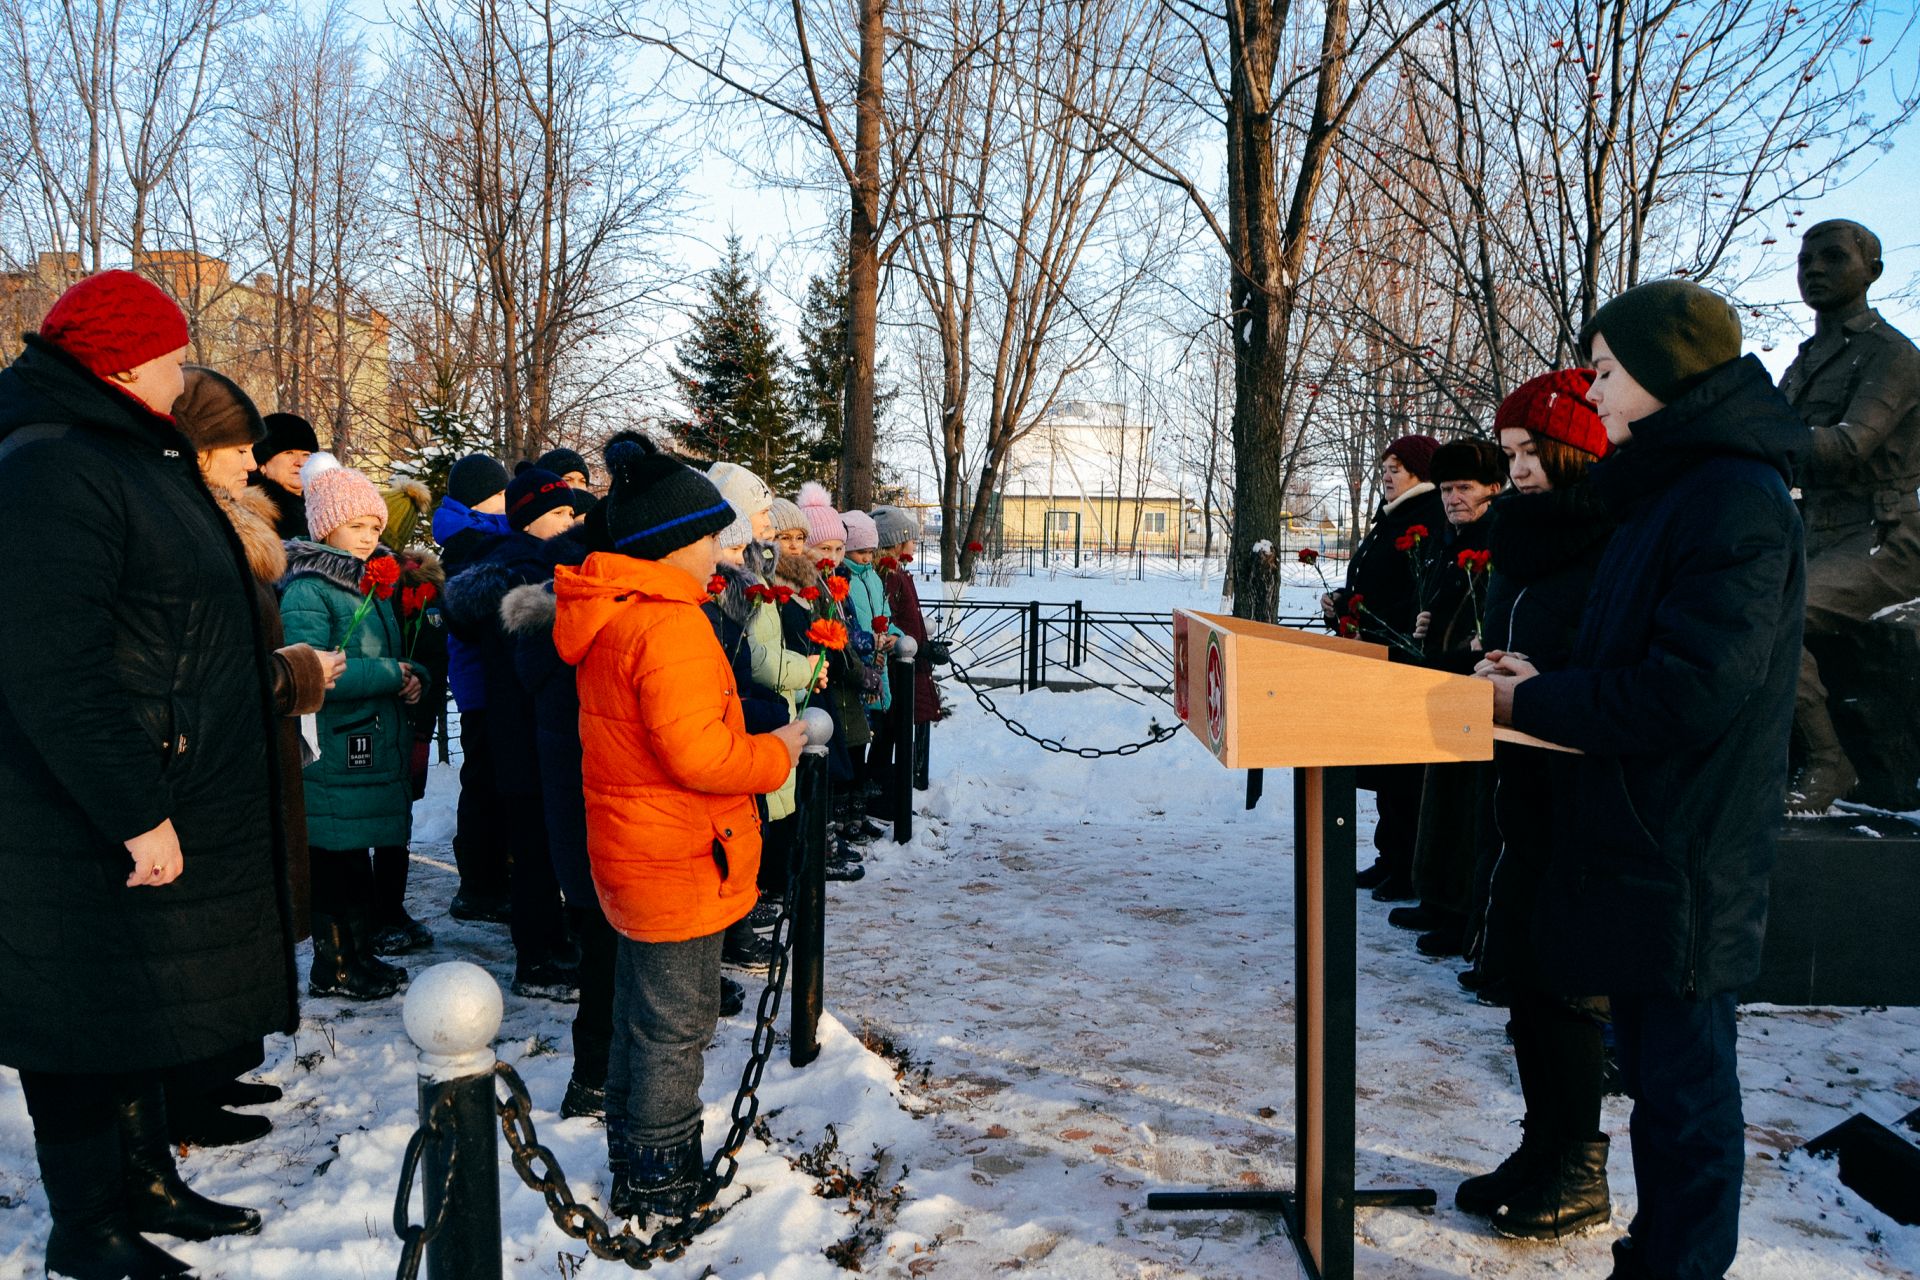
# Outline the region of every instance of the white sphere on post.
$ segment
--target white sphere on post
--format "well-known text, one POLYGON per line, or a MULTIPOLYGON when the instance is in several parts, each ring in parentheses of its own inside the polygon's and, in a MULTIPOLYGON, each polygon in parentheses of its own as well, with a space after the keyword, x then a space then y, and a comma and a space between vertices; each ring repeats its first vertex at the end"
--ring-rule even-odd
POLYGON ((403 1024, 421 1054, 421 1075, 438 1081, 489 1072, 494 1064, 493 1044, 503 1017, 503 999, 498 984, 486 970, 471 962, 455 961, 434 965, 412 979, 403 1006, 403 1024))

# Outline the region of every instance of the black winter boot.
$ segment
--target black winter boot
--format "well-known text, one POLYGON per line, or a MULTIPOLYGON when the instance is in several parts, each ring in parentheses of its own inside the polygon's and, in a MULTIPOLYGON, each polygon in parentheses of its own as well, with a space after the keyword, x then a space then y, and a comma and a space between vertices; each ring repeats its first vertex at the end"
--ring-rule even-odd
POLYGON ((616 1169, 608 1205, 614 1215, 644 1222, 649 1214, 683 1219, 693 1214, 706 1178, 699 1135, 680 1143, 665 1147, 630 1146, 623 1169, 616 1169))
POLYGON ((570 1080, 559 1111, 561 1118, 603 1118, 606 1110, 606 1095, 604 1086, 595 1086, 576 1077, 570 1080))
POLYGON ((1562 1145, 1550 1154, 1549 1162, 1536 1182, 1516 1188, 1490 1218, 1494 1229, 1505 1236, 1532 1239, 1555 1239, 1606 1223, 1612 1216, 1606 1170, 1609 1142, 1603 1134, 1595 1141, 1562 1145))
POLYGON ((122 1102, 119 1111, 119 1128, 124 1150, 123 1164, 125 1200, 130 1221, 138 1231, 169 1234, 182 1239, 200 1241, 219 1236, 257 1234, 262 1222, 257 1210, 215 1202, 191 1190, 179 1176, 169 1141, 163 1093, 156 1086, 122 1102))
POLYGON ((1456 1190, 1455 1205, 1464 1212, 1482 1217, 1490 1217, 1520 1189, 1542 1176, 1550 1153, 1545 1142, 1534 1138, 1531 1134, 1524 1134, 1520 1146, 1493 1171, 1464 1180, 1456 1190))
POLYGON ((727 928, 724 935, 722 959, 725 963, 747 968, 764 968, 772 959, 773 949, 771 941, 755 933, 747 919, 743 918, 727 928))
POLYGON ((731 1017, 737 1015, 744 1009, 746 1001, 746 990, 740 983, 723 975, 721 979, 720 1016, 731 1017))
POLYGON ((314 950, 308 989, 313 996, 340 996, 360 1000, 378 1000, 391 996, 400 986, 400 971, 383 964, 373 970, 359 963, 357 943, 348 919, 315 913, 311 918, 314 950))
POLYGON ((238 1113, 224 1109, 203 1094, 182 1099, 169 1109, 169 1122, 173 1140, 177 1143, 203 1148, 244 1144, 264 1137, 273 1130, 271 1121, 263 1116, 238 1113))
POLYGON ((44 1258, 48 1274, 78 1280, 152 1280, 192 1274, 189 1266, 139 1235, 129 1221, 121 1189, 121 1141, 117 1130, 110 1130, 75 1141, 36 1143, 38 1161, 54 1222, 44 1258))

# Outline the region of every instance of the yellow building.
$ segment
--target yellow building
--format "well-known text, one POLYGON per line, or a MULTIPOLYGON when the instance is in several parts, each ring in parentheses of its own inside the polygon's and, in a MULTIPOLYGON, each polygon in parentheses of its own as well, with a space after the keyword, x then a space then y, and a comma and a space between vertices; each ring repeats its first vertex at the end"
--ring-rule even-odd
POLYGON ((1005 549, 1040 547, 1062 552, 1170 555, 1197 550, 1199 543, 1199 508, 1165 481, 1153 455, 1151 427, 1127 420, 1124 404, 1076 400, 1062 402, 1037 422, 1010 450, 1006 475, 997 502, 996 536, 1005 549))
MULTIPOLYGON (((391 381, 389 324, 378 310, 339 312, 320 305, 307 290, 291 298, 276 290, 272 278, 261 274, 248 283, 234 279, 226 261, 187 250, 161 250, 141 253, 133 266, 171 295, 186 313, 193 339, 189 360, 218 369, 240 384, 264 412, 293 412, 311 420, 322 442, 351 463, 381 477, 391 460, 395 439, 397 401, 391 381)), ((79 255, 42 253, 32 269, 0 275, 0 352, 9 360, 19 353, 19 334, 34 328, 61 291, 81 276, 79 255)))

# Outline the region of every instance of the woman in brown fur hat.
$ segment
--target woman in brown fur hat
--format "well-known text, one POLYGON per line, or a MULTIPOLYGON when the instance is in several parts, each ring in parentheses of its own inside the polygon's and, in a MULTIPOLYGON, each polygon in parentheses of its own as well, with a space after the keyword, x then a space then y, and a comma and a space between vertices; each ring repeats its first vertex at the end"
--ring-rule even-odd
MULTIPOLYGON (((317 711, 345 663, 339 653, 322 653, 305 644, 285 646, 274 585, 286 570, 286 553, 275 527, 276 509, 263 490, 248 487, 247 475, 256 468, 251 444, 264 435, 264 424, 254 404, 235 383, 210 369, 186 366, 184 391, 173 407, 174 420, 196 450, 200 472, 217 504, 230 521, 252 571, 260 640, 268 653, 274 711, 278 717, 277 741, 281 842, 286 854, 282 897, 290 935, 295 941, 307 937, 308 870, 299 717, 317 711)), ((201 1145, 221 1145, 252 1140, 271 1130, 265 1117, 226 1112, 225 1106, 251 1106, 277 1100, 280 1091, 273 1086, 234 1080, 234 1076, 259 1064, 264 1056, 257 1040, 169 1080, 169 1121, 176 1140, 201 1145)))

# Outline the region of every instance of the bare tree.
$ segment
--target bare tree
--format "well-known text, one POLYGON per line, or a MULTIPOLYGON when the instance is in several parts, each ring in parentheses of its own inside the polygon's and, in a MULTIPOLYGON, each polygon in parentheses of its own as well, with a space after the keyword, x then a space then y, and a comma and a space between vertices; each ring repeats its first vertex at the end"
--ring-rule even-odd
MULTIPOLYGON (((1292 0, 1229 0, 1220 11, 1164 0, 1167 12, 1190 37, 1184 72, 1169 89, 1224 130, 1226 145, 1226 201, 1222 211, 1208 194, 1209 188, 1171 148, 1138 136, 1122 121, 1100 121, 1105 135, 1142 171, 1183 191, 1213 232, 1230 265, 1236 384, 1234 418, 1235 490, 1231 561, 1236 571, 1252 563, 1253 547, 1276 536, 1284 522, 1288 488, 1281 461, 1290 457, 1286 400, 1308 246, 1337 142, 1373 79, 1417 31, 1454 2, 1443 0, 1416 10, 1376 0, 1327 0, 1306 24, 1295 26, 1292 0), (1214 52, 1224 44, 1224 65, 1214 52)), ((1236 593, 1235 612, 1244 612, 1256 597, 1236 593)), ((1259 592, 1257 599, 1271 603, 1272 592, 1259 592)))
POLYGON ((57 5, 25 0, 0 0, 0 51, 10 71, 13 114, 39 194, 36 240, 54 250, 78 252, 83 271, 98 271, 107 265, 107 248, 125 248, 137 259, 146 251, 151 207, 198 125, 217 102, 221 62, 219 40, 227 27, 252 15, 236 0, 71 0, 57 5))
MULTIPOLYGON (((888 120, 885 68, 894 55, 912 48, 915 38, 899 34, 913 25, 910 0, 853 0, 849 6, 792 0, 785 6, 767 6, 736 0, 723 8, 687 0, 644 21, 623 13, 613 20, 617 30, 697 71, 706 86, 696 99, 701 109, 740 104, 752 108, 762 141, 775 145, 796 132, 814 146, 826 174, 806 177, 783 173, 778 180, 832 190, 844 196, 848 316, 839 500, 847 507, 864 508, 874 501, 876 430, 876 348, 886 240, 900 213, 898 171, 883 167, 883 148, 901 149, 898 122, 888 120)), ((762 173, 785 168, 775 160, 762 168, 762 173)))
MULTIPOLYGON (((410 15, 402 126, 409 173, 441 175, 447 185, 416 186, 401 205, 424 248, 421 283, 436 302, 464 287, 441 274, 444 249, 457 245, 457 261, 472 269, 471 306, 478 312, 493 386, 489 408, 502 453, 510 457, 534 457, 620 386, 625 362, 604 350, 615 330, 656 287, 659 279, 641 270, 639 248, 670 219, 680 171, 657 141, 655 126, 635 119, 633 99, 621 91, 624 70, 590 27, 548 0, 462 0, 444 5, 420 1, 410 15)), ((450 338, 456 326, 441 325, 438 336, 450 338)))
POLYGON ((890 156, 901 179, 901 234, 889 251, 904 255, 939 347, 942 388, 938 436, 943 514, 942 570, 950 578, 970 576, 974 544, 983 542, 1010 451, 1059 401, 1076 376, 1106 352, 1139 290, 1161 264, 1164 212, 1118 154, 1102 142, 1089 118, 1120 120, 1137 136, 1158 138, 1165 121, 1153 94, 1159 16, 1156 8, 1110 0, 1071 6, 957 1, 926 13, 899 59, 901 92, 890 113, 890 156))
MULTIPOLYGON (((1390 108, 1365 117, 1342 148, 1396 228, 1392 237, 1372 236, 1375 256, 1393 256, 1459 300, 1472 323, 1450 350, 1433 347, 1431 313, 1373 315, 1365 304, 1353 310, 1426 370, 1437 387, 1461 389, 1459 409, 1484 409, 1532 373, 1576 360, 1578 331, 1606 297, 1643 280, 1669 274, 1707 280, 1736 295, 1768 263, 1766 249, 1795 230, 1806 206, 1834 190, 1911 118, 1920 100, 1907 56, 1913 13, 1875 30, 1875 8, 1858 0, 1810 0, 1783 8, 1753 0, 1609 0, 1521 7, 1465 0, 1442 32, 1406 50, 1390 108), (1870 116, 1865 109, 1869 89, 1879 89, 1894 109, 1870 116)), ((1369 303, 1381 295, 1356 287, 1352 297, 1369 303)))

